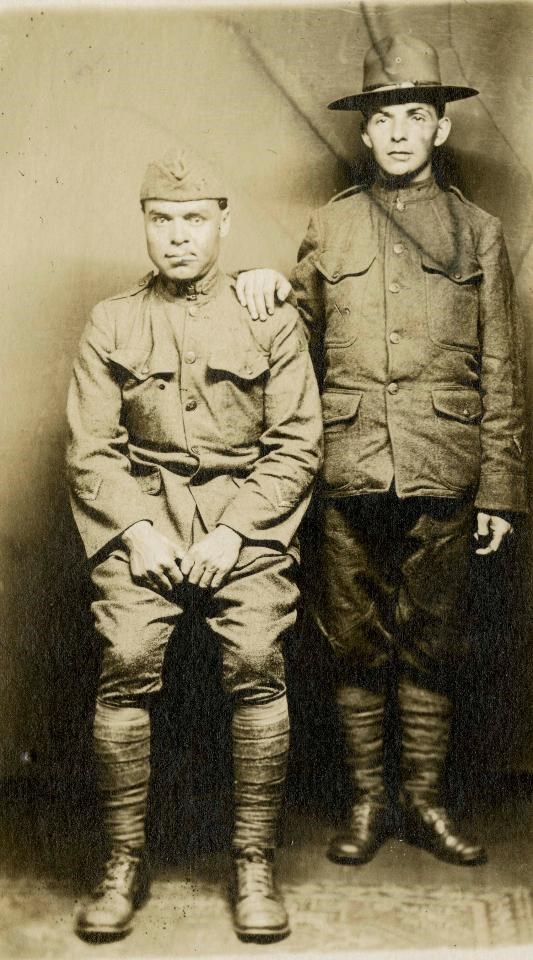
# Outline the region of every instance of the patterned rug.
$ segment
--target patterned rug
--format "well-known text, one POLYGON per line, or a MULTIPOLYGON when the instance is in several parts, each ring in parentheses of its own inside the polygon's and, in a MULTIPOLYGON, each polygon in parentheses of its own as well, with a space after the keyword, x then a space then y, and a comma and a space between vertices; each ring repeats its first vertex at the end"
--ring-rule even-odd
MULTIPOLYGON (((431 888, 427 887, 373 886, 341 887, 333 882, 316 882, 295 886, 281 885, 290 916, 293 934, 283 945, 286 952, 309 951, 327 947, 327 951, 405 950, 444 947, 475 948, 533 943, 533 899, 531 891, 525 887, 474 892, 452 887, 431 888)), ((220 890, 209 893, 201 889, 185 888, 178 893, 173 885, 172 901, 180 903, 183 920, 188 924, 202 927, 208 915, 214 924, 227 913, 227 907, 220 897, 220 890)), ((163 893, 156 908, 164 915, 166 897, 163 893)))
MULTIPOLYGON (((441 948, 486 948, 533 943, 533 913, 531 892, 525 887, 471 891, 454 887, 346 886, 329 881, 282 886, 291 918, 292 936, 283 942, 283 955, 319 951, 329 957, 337 951, 366 955, 372 951, 408 951, 441 948)), ((223 885, 177 879, 170 875, 154 880, 151 899, 139 913, 133 933, 125 940, 99 952, 99 956, 135 957, 239 956, 245 948, 233 936, 229 909, 223 885)), ((0 880, 0 958, 82 958, 96 955, 94 947, 80 942, 72 933, 73 895, 64 887, 43 881, 0 880)), ((274 945, 263 949, 263 955, 276 953, 274 945)))

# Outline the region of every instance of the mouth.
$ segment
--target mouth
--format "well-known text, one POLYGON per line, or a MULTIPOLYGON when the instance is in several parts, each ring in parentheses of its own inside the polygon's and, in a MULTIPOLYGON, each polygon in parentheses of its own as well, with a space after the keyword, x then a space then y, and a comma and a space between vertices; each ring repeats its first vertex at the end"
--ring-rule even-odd
POLYGON ((180 256, 177 254, 169 254, 165 255, 165 259, 177 265, 182 265, 184 266, 196 262, 196 257, 191 255, 187 256, 180 256))
POLYGON ((399 151, 391 151, 387 154, 395 159, 407 159, 411 156, 411 152, 399 151))

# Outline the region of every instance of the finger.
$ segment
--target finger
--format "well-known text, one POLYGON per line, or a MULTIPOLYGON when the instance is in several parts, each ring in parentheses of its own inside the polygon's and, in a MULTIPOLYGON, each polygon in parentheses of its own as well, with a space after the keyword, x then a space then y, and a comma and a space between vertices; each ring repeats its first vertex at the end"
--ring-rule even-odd
POLYGON ((183 581, 183 576, 177 563, 174 563, 165 568, 165 572, 173 585, 174 586, 180 586, 183 581))
POLYGON ((245 304, 252 319, 257 320, 259 315, 255 299, 254 292, 249 283, 245 289, 245 304))
POLYGON ((215 574, 211 582, 211 589, 214 590, 218 589, 221 585, 226 575, 227 571, 218 569, 215 574))
POLYGON ((266 310, 268 315, 272 315, 274 313, 275 305, 275 290, 274 286, 270 285, 264 290, 264 297, 266 310))
POLYGON ((179 565, 179 568, 183 576, 188 576, 192 568, 194 563, 193 559, 188 555, 190 554, 185 554, 179 565))
POLYGON ((170 593, 172 590, 172 584, 163 570, 159 571, 149 571, 147 579, 150 587, 157 592, 166 593, 170 593))
POLYGON ((268 317, 268 314, 266 302, 266 293, 264 281, 260 278, 258 278, 254 288, 254 298, 259 320, 264 323, 268 317))
POLYGON ((502 532, 498 532, 493 535, 491 540, 487 546, 483 548, 480 548, 475 551, 477 555, 488 555, 496 552, 501 544, 502 536, 502 532))
POLYGON ((494 532, 491 542, 489 546, 493 552, 497 552, 502 542, 505 533, 505 529, 499 529, 494 532))
POLYGON ((237 278, 235 286, 237 297, 241 306, 246 307, 246 298, 244 293, 245 279, 245 273, 240 273, 237 278))
POLYGON ((202 563, 195 562, 191 568, 188 574, 188 582, 194 585, 198 585, 201 578, 204 572, 204 567, 202 563))
POLYGON ((202 589, 206 589, 210 587, 212 583, 213 578, 217 571, 213 568, 205 568, 201 577, 198 582, 198 586, 202 589))
POLYGON ((287 299, 292 289, 290 282, 284 276, 283 280, 278 283, 277 290, 277 296, 280 301, 283 302, 287 299))
POLYGON ((480 537, 487 536, 489 533, 489 523, 490 519, 489 515, 482 513, 478 513, 477 518, 477 535, 476 540, 480 537))

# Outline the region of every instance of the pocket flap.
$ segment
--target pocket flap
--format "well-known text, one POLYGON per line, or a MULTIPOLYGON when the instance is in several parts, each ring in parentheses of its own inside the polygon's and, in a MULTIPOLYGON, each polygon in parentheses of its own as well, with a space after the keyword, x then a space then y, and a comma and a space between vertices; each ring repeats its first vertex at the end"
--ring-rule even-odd
POLYGON ((151 377, 158 375, 170 375, 176 373, 178 368, 177 360, 173 359, 162 359, 156 356, 140 357, 132 351, 125 349, 118 349, 108 355, 109 362, 122 369, 139 381, 143 381, 151 377))
POLYGON ((270 369, 266 355, 255 352, 235 352, 231 353, 227 350, 214 349, 211 353, 207 362, 208 368, 214 371, 230 374, 240 380, 254 380, 268 373, 270 369))
POLYGON ((88 501, 93 501, 97 498, 102 482, 102 477, 95 475, 90 475, 86 476, 81 476, 74 480, 73 485, 74 492, 81 500, 88 501))
POLYGON ((362 392, 352 392, 348 393, 332 392, 327 392, 321 396, 324 425, 325 427, 353 419, 356 417, 362 396, 362 392))
POLYGON ((427 272, 440 274, 446 277, 459 286, 480 281, 483 277, 483 271, 473 254, 469 254, 465 252, 453 264, 440 263, 432 258, 429 254, 424 254, 422 258, 422 267, 427 272))
POLYGON ((482 412, 482 407, 481 398, 478 393, 473 391, 453 390, 434 390, 432 393, 433 404, 437 413, 441 414, 464 423, 472 423, 477 421, 481 418, 482 412))
POLYGON ((336 283, 348 276, 354 276, 366 274, 376 257, 376 250, 347 250, 340 249, 324 251, 313 260, 318 271, 331 283, 336 283))

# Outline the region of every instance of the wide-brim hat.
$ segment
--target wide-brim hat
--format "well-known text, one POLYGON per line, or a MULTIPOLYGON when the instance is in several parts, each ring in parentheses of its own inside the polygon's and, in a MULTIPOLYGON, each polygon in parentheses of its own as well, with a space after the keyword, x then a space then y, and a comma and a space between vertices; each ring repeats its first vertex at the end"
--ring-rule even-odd
POLYGON ((366 53, 363 68, 363 89, 361 93, 344 97, 329 104, 328 108, 334 110, 367 110, 377 102, 385 104, 434 101, 448 102, 475 96, 479 91, 471 87, 442 84, 437 52, 430 44, 416 37, 404 34, 399 34, 378 40, 366 53))

